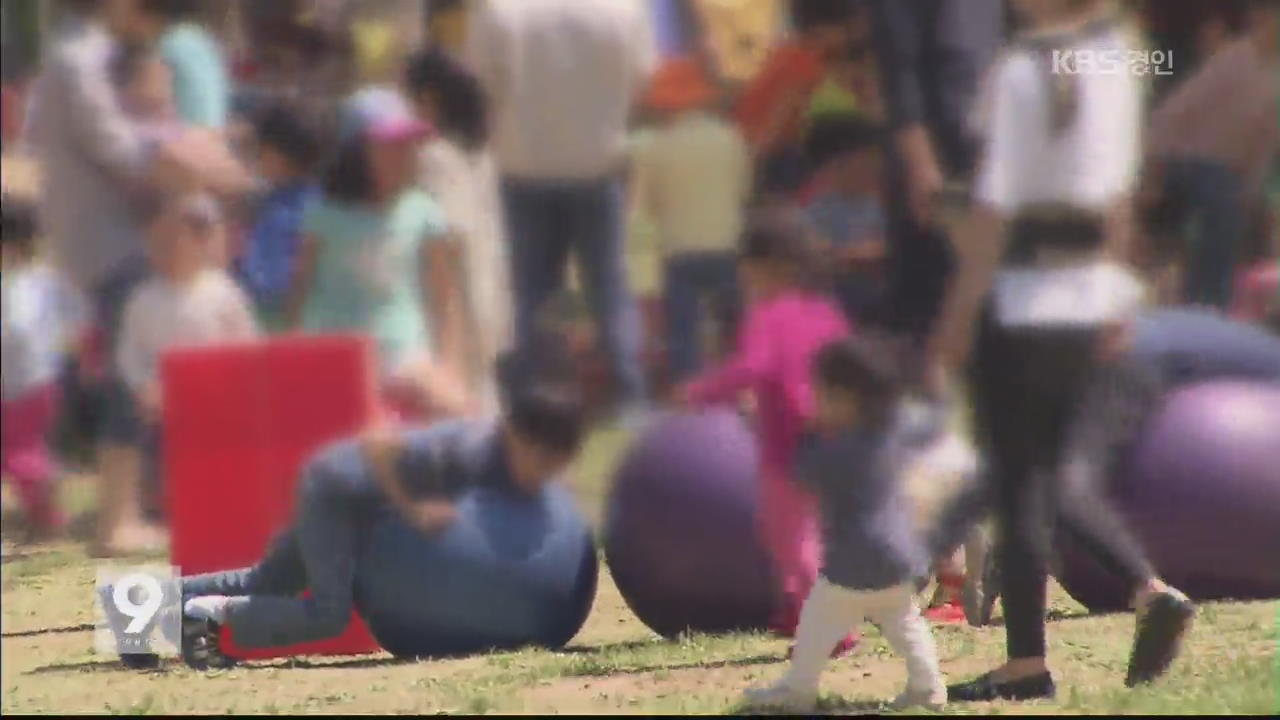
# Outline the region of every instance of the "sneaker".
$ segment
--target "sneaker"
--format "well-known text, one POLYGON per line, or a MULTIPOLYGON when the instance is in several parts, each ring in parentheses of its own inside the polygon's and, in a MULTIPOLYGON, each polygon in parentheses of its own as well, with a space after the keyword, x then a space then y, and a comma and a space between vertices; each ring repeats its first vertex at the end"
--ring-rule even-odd
POLYGON ((1149 682, 1161 676, 1169 667, 1180 651, 1183 638, 1190 627, 1194 616, 1194 606, 1184 594, 1176 590, 1170 590, 1153 595, 1144 607, 1138 609, 1134 644, 1125 683, 1129 687, 1149 682))
POLYGON ((898 711, 916 708, 922 708, 935 711, 943 708, 947 702, 948 696, 947 689, 940 686, 934 689, 924 690, 913 690, 909 689, 898 696, 889 704, 892 710, 898 711))
POLYGON ((1040 699, 1051 699, 1056 695, 1056 689, 1051 674, 1046 672, 1041 674, 1004 682, 996 682, 990 672, 970 681, 946 687, 947 697, 950 702, 992 702, 998 700, 1009 700, 1020 701, 1040 699))
POLYGON ((220 625, 206 619, 184 616, 183 623, 182 655, 185 662, 190 668, 197 670, 223 669, 231 667, 235 664, 235 660, 224 655, 221 650, 220 625))
POLYGON ((848 635, 835 647, 830 655, 831 659, 837 659, 848 655, 858 648, 860 640, 860 635, 856 632, 848 635))
POLYGON ((816 693, 805 693, 782 684, 778 684, 766 688, 748 689, 743 696, 743 704, 750 708, 764 708, 775 709, 793 714, 809 712, 816 706, 816 693))
POLYGON ((966 612, 957 602, 953 601, 942 605, 926 609, 923 613, 924 617, 936 624, 958 624, 966 621, 966 612))

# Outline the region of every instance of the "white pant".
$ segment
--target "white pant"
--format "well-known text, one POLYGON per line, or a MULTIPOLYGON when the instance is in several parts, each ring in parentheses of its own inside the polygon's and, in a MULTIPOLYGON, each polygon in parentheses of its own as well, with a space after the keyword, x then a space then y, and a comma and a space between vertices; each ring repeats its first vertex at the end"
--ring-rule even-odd
POLYGON ((802 609, 790 669, 781 683, 797 692, 816 695, 821 674, 838 642, 856 625, 866 619, 876 624, 894 651, 906 659, 908 672, 907 692, 929 693, 943 687, 936 647, 929 627, 919 612, 910 583, 878 591, 859 591, 841 587, 819 577, 802 609))

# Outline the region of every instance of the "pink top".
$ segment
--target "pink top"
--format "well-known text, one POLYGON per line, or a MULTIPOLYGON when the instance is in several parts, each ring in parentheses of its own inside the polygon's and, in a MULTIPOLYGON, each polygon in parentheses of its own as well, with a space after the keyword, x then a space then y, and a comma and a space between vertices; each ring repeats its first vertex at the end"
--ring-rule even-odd
POLYGON ((741 331, 736 355, 723 366, 694 381, 688 389, 691 402, 701 405, 731 401, 742 390, 751 389, 756 396, 761 436, 761 461, 767 467, 789 469, 798 442, 814 406, 811 385, 811 360, 825 343, 849 334, 850 328, 837 306, 822 296, 798 291, 790 291, 751 305, 741 331))

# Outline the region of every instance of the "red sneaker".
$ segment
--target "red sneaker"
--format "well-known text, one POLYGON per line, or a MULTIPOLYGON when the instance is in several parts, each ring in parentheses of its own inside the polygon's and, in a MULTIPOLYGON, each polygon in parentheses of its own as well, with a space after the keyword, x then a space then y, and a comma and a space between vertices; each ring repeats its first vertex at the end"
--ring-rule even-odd
POLYGON ((830 656, 834 660, 850 654, 858 647, 860 640, 860 633, 854 632, 846 636, 833 650, 830 656))
POLYGON ((967 622, 963 607, 958 603, 953 601, 938 606, 926 609, 923 614, 926 618, 935 623, 944 624, 957 624, 967 622))

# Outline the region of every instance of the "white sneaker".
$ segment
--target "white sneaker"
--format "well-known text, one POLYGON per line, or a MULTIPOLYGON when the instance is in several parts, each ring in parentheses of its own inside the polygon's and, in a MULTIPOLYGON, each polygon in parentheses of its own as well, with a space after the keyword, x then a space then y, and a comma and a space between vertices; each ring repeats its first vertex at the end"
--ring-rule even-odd
POLYGON ((218 624, 225 624, 227 611, 231 598, 224 596, 202 596, 189 599, 184 605, 184 614, 194 618, 208 620, 218 624))
POLYGON ((811 711, 816 705, 816 693, 805 693, 782 684, 777 684, 769 687, 749 689, 744 693, 743 702, 747 707, 776 709, 792 713, 801 713, 811 711))
POLYGON ((934 689, 926 690, 906 690, 891 702, 891 710, 902 710, 920 707, 931 710, 938 710, 945 706, 947 699, 947 690, 943 685, 934 689))

